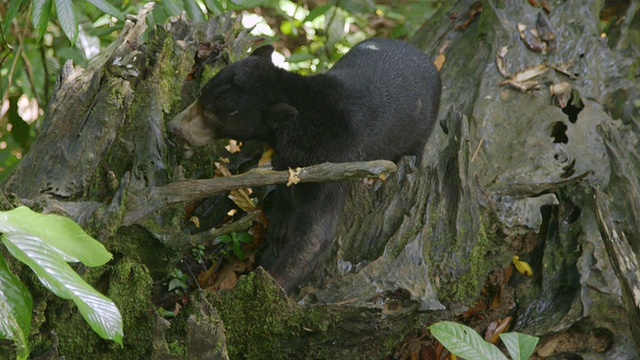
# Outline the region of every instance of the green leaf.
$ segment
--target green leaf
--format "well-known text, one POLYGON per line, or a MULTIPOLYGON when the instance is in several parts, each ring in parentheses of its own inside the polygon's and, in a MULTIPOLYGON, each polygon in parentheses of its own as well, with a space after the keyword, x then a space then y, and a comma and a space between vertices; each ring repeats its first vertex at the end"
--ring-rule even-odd
POLYGON ((124 17, 121 11, 114 6, 109 3, 109 2, 102 0, 85 0, 96 7, 101 10, 105 13, 115 17, 119 19, 123 21, 124 17))
POLYGON ((225 11, 219 0, 203 0, 204 3, 206 7, 209 11, 215 15, 217 15, 225 11))
MULTIPOLYGON (((122 345, 123 327, 121 314, 113 302, 109 299, 95 290, 80 277, 65 261, 58 250, 52 248, 42 239, 30 232, 23 232, 19 230, 7 231, 2 240, 5 246, 14 257, 28 266, 35 272, 42 284, 57 296, 66 299, 73 300, 84 318, 93 330, 104 339, 110 339, 122 345)), ((35 229, 42 225, 34 222, 31 226, 35 229)))
POLYGON ((22 3, 22 0, 13 0, 10 4, 4 17, 3 22, 4 22, 3 27, 3 34, 7 34, 11 22, 14 18, 18 11, 22 3))
POLYGON ((19 207, 13 210, 5 212, 0 212, 0 232, 9 233, 14 232, 25 233, 39 238, 56 251, 66 261, 81 262, 88 266, 98 266, 104 264, 113 257, 103 245, 91 237, 75 222, 62 216, 51 214, 44 215, 37 213, 26 207, 19 207))
POLYGON ((52 3, 52 0, 33 0, 32 7, 32 19, 33 25, 36 30, 38 34, 37 41, 40 41, 46 32, 47 25, 50 11, 52 3))
POLYGON ((232 244, 232 249, 234 253, 239 260, 242 260, 243 258, 243 253, 239 242, 235 241, 232 244))
POLYGON ((448 350, 457 356, 465 359, 484 360, 508 360, 506 356, 500 352, 498 348, 483 339, 472 329, 466 326, 452 322, 443 321, 435 324, 429 327, 434 337, 448 350))
POLYGON ((222 235, 217 237, 215 240, 221 243, 228 243, 232 241, 232 239, 230 235, 226 234, 227 235, 222 235))
POLYGON ((80 261, 89 266, 96 266, 103 265, 113 257, 103 245, 91 237, 75 222, 65 217, 53 214, 39 214, 26 207, 19 207, 13 210, 0 213, 0 232, 9 233, 13 232, 26 233, 42 239, 48 245, 61 255, 65 261, 75 262, 80 261))
POLYGON ((183 11, 172 1, 174 0, 162 0, 162 4, 168 16, 173 16, 178 15, 183 11))
POLYGON ((25 286, 15 275, 11 273, 5 260, 0 252, 0 338, 14 340, 17 348, 17 354, 19 359, 26 359, 29 353, 28 344, 28 338, 30 331, 33 303, 31 295, 25 286))
POLYGON ((290 56, 286 61, 289 63, 293 63, 306 61, 316 59, 314 58, 318 58, 312 54, 299 52, 300 53, 295 53, 290 56))
POLYGON ((519 333, 512 332, 510 333, 500 334, 500 337, 504 343, 512 359, 517 360, 525 360, 529 359, 535 349, 539 339, 538 337, 528 335, 519 333))
POLYGON ((239 242, 246 242, 244 243, 252 242, 254 239, 252 235, 246 232, 240 232, 242 233, 237 233, 236 238, 239 242))
POLYGON ((187 13, 192 20, 200 22, 205 20, 202 11, 195 1, 193 0, 184 0, 184 5, 187 12, 187 13))
POLYGON ((319 16, 327 12, 334 5, 330 4, 327 4, 313 8, 305 18, 302 22, 310 22, 317 18, 319 16))
POLYGON ((70 41, 72 45, 74 45, 78 34, 78 26, 77 19, 75 11, 72 0, 55 0, 55 4, 58 18, 63 31, 70 41))

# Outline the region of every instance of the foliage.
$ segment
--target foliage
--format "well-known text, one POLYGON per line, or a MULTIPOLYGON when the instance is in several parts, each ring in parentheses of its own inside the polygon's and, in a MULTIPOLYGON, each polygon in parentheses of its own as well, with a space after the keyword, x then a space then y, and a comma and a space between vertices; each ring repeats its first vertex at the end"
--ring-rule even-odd
POLYGON ((174 268, 170 275, 171 279, 168 285, 168 291, 172 291, 177 295, 181 295, 187 292, 189 288, 187 281, 188 277, 187 274, 183 273, 180 269, 174 268))
MULTIPOLYGON (((507 357, 494 345, 486 341, 476 332, 472 329, 464 325, 447 321, 441 321, 429 327, 434 337, 449 351, 459 357, 467 359, 507 360, 507 357)), ((517 360, 525 360, 529 358, 533 352, 538 341, 537 337, 527 335, 518 333, 508 333, 499 335, 505 345, 512 359, 517 360)))
MULTIPOLYGON (((110 339, 122 345, 123 327, 121 314, 113 302, 90 286, 66 262, 81 262, 87 266, 96 266, 103 265, 112 258, 111 254, 98 242, 85 233, 78 225, 69 219, 55 215, 44 215, 36 213, 25 207, 20 207, 13 210, 0 213, 0 231, 3 232, 2 241, 9 252, 18 260, 31 268, 44 286, 60 298, 73 300, 84 318, 93 330, 104 339, 110 339)), ((10 339, 16 341, 18 358, 27 359, 29 352, 27 340, 30 331, 33 302, 30 294, 26 288, 10 270, 1 252, 0 254, 0 338, 10 339)))
POLYGON ((229 249, 233 252, 239 260, 243 260, 244 254, 241 247, 241 243, 249 243, 253 241, 253 236, 246 232, 237 233, 232 231, 232 233, 220 236, 215 239, 218 243, 226 244, 226 248, 222 252, 225 256, 229 256, 229 249))

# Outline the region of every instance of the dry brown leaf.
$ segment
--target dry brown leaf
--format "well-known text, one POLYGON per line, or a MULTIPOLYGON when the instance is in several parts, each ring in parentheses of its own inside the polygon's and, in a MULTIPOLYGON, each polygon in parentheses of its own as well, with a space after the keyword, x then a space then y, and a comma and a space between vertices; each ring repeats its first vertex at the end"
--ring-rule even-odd
POLYGON ((440 53, 436 58, 434 61, 434 64, 439 72, 441 71, 446 60, 446 57, 444 53, 440 53))
POLYGON ((498 289, 492 298, 490 305, 490 309, 494 310, 498 308, 501 304, 501 290, 499 287, 498 289))
POLYGON ((496 65, 499 71, 503 77, 508 78, 509 78, 509 74, 506 70, 506 66, 505 57, 508 51, 508 47, 504 45, 498 52, 496 56, 496 65))
POLYGON ((299 183, 300 180, 299 175, 301 168, 300 169, 299 167, 294 170, 290 168, 288 169, 289 175, 287 183, 287 187, 290 187, 291 185, 299 183))
POLYGON ((486 332, 485 330, 484 340, 488 342, 491 341, 492 338, 495 333, 498 323, 497 321, 492 321, 488 326, 486 332))
POLYGON ((495 344, 497 343, 499 339, 499 335, 507 331, 510 327, 513 317, 509 316, 505 318, 497 325, 497 326, 495 331, 490 341, 491 343, 495 344))
POLYGON ((269 147, 264 151, 258 163, 259 166, 262 166, 270 162, 273 154, 274 152, 273 148, 269 147))
POLYGON ((200 222, 198 217, 194 216, 193 216, 189 218, 189 221, 194 224, 194 225, 198 230, 200 227, 200 222))
POLYGON ((502 85, 510 85, 515 88, 522 92, 526 92, 533 89, 537 89, 540 88, 540 84, 537 80, 533 80, 524 82, 518 82, 511 79, 503 81, 499 84, 502 85))
POLYGON ((225 177, 232 176, 231 172, 230 172, 226 166, 219 162, 214 162, 214 164, 216 168, 221 174, 221 175, 225 177))
POLYGON ((229 198, 241 209, 246 212, 251 211, 255 209, 257 205, 249 196, 251 189, 236 189, 230 191, 229 198))
POLYGON ((226 267, 220 274, 217 278, 216 284, 216 288, 220 290, 229 289, 233 288, 237 282, 238 277, 231 267, 226 267))
POLYGON ((236 140, 230 139, 228 145, 225 146, 225 148, 229 153, 233 154, 241 151, 241 146, 242 148, 243 143, 236 140))
POLYGON ((520 71, 513 75, 512 79, 517 82, 524 82, 530 80, 547 72, 549 68, 546 64, 541 64, 526 68, 520 71))
POLYGON ((558 104, 559 108, 565 108, 568 104, 571 97, 572 87, 569 83, 565 82, 559 82, 561 83, 552 84, 549 88, 550 93, 554 97, 558 104))

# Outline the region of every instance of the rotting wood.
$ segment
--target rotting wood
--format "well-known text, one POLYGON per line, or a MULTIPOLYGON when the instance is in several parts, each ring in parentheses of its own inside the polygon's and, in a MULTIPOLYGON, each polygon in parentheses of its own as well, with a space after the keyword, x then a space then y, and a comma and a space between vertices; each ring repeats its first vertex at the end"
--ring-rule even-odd
POLYGON ((609 208, 600 189, 594 186, 593 190, 595 205, 594 209, 600 232, 609 258, 616 275, 619 281, 622 292, 622 299, 626 310, 626 314, 636 347, 640 349, 640 269, 636 258, 632 249, 625 236, 624 232, 617 232, 610 213, 609 208))

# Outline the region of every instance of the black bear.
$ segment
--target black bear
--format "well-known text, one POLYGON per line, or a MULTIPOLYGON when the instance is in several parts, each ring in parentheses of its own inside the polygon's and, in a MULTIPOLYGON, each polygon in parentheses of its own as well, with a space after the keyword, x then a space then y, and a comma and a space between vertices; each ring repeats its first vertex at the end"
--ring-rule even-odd
MULTIPOLYGON (((363 41, 354 47, 324 74, 304 76, 278 68, 271 61, 273 47, 267 44, 255 50, 249 57, 225 67, 204 86, 198 99, 170 122, 169 129, 192 145, 202 145, 219 138, 262 141, 274 147, 272 162, 273 169, 282 170, 327 162, 342 162, 383 159, 397 161, 402 155, 421 155, 437 118, 441 87, 439 74, 429 57, 411 45, 395 40, 377 38, 363 41)), ((267 270, 288 292, 313 270, 320 257, 332 243, 337 221, 349 187, 347 183, 315 184, 306 183, 287 187, 281 184, 276 191, 276 202, 269 225, 267 258, 275 259, 267 270)))

